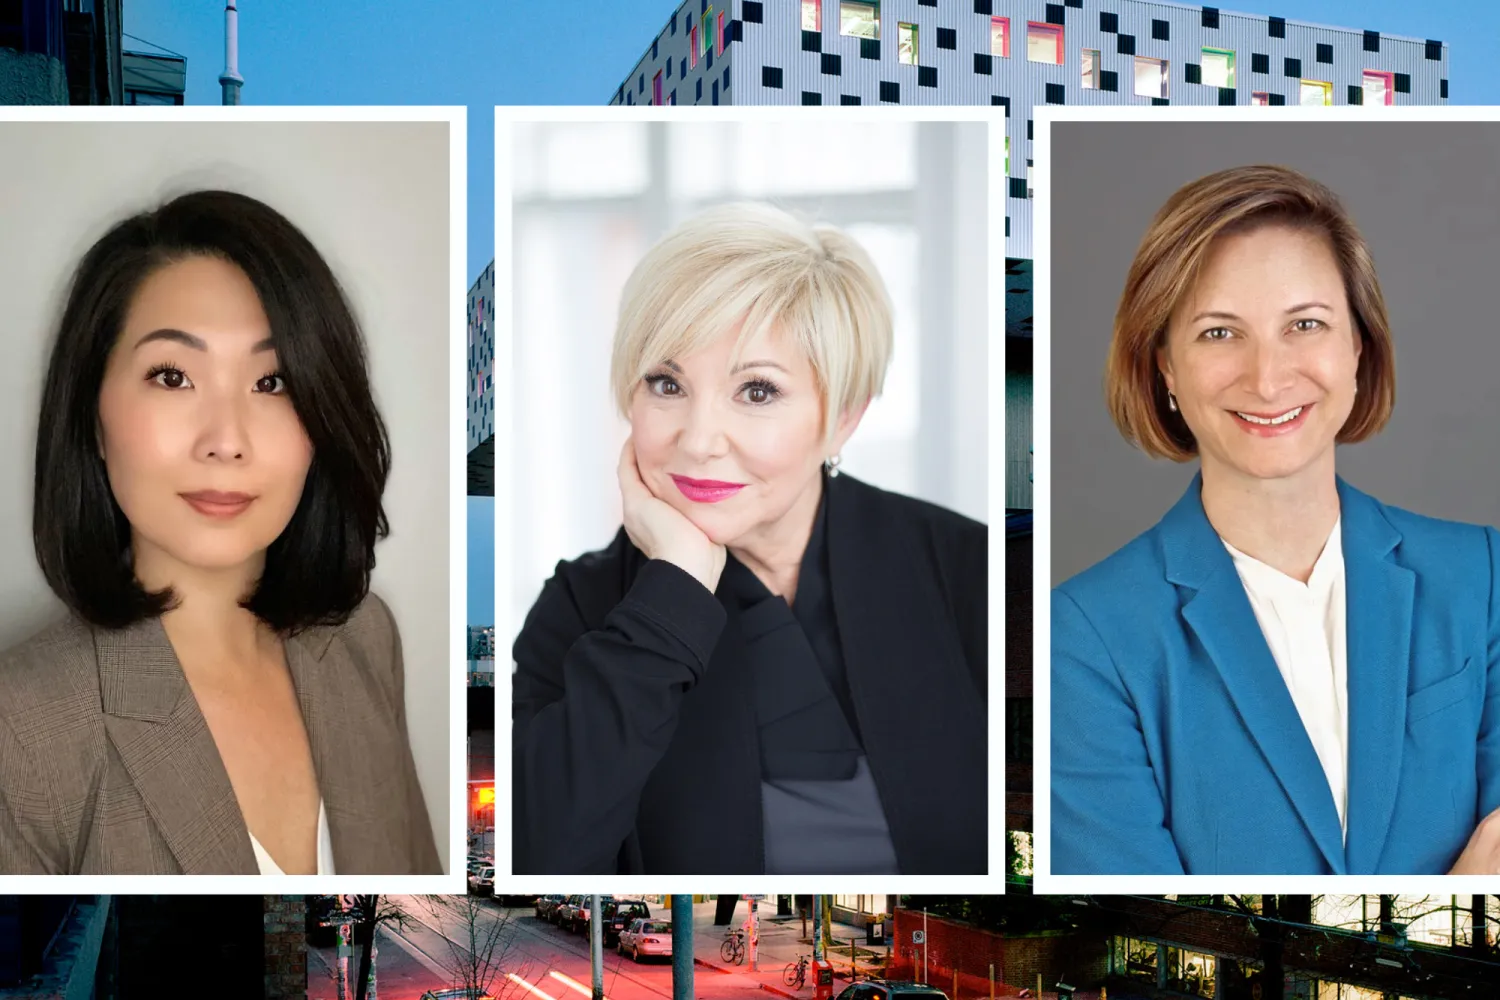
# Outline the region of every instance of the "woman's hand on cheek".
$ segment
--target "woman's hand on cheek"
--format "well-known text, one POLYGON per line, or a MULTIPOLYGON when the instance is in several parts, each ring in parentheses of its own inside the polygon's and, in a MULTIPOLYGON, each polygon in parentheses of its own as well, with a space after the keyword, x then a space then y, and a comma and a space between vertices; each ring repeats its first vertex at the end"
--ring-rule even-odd
POLYGON ((1481 820, 1449 874, 1460 875, 1491 875, 1500 874, 1500 809, 1497 809, 1481 820))
POLYGON ((684 515, 652 494, 640 474, 632 439, 627 439, 622 451, 618 471, 622 500, 624 527, 631 542, 648 557, 672 563, 695 578, 711 592, 715 590, 726 561, 726 548, 712 541, 684 515))

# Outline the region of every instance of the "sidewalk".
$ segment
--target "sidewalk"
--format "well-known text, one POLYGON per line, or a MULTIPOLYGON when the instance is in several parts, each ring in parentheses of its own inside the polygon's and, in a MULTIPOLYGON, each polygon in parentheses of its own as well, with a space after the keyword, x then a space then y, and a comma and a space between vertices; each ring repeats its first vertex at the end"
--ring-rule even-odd
MULTIPOLYGON (((703 975, 730 975, 749 978, 770 994, 802 1000, 813 995, 813 978, 809 967, 806 985, 800 990, 784 985, 783 974, 786 966, 802 955, 812 957, 811 939, 802 935, 803 922, 799 916, 777 917, 774 901, 762 901, 757 904, 757 969, 752 971, 748 953, 742 965, 729 965, 722 960, 720 950, 727 928, 713 925, 717 904, 713 900, 694 904, 694 959, 703 975)), ((824 958, 834 969, 834 995, 848 985, 851 967, 850 942, 852 938, 860 979, 879 974, 888 953, 887 945, 865 945, 866 931, 834 921, 831 932, 835 943, 824 958)), ((732 926, 737 929, 743 927, 750 903, 741 899, 736 908, 732 926)), ((810 916, 807 922, 809 934, 814 930, 810 916)))

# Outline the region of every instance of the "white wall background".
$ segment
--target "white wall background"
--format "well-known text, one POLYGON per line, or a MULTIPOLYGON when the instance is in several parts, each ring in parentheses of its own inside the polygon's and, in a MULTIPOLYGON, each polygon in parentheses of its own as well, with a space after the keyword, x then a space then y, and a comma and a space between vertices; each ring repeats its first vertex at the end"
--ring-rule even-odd
POLYGON ((983 123, 831 121, 805 117, 783 121, 520 123, 513 125, 514 370, 509 379, 513 420, 512 491, 512 608, 501 608, 501 643, 514 634, 557 562, 606 545, 621 523, 615 468, 628 427, 615 410, 608 382, 609 358, 621 288, 636 262, 668 229, 705 206, 727 200, 760 199, 845 229, 870 251, 895 303, 895 350, 883 391, 844 450, 842 469, 872 484, 942 504, 979 520, 986 519, 987 443, 986 134, 983 123))
POLYGON ((406 664, 406 698, 412 748, 441 856, 448 855, 449 802, 457 777, 449 774, 450 685, 456 683, 449 634, 449 416, 463 401, 448 398, 450 316, 449 231, 449 137, 446 123, 9 123, 0 123, 0 333, 5 360, 0 366, 0 493, 0 649, 15 644, 66 613, 36 567, 31 537, 34 449, 40 396, 49 347, 70 273, 87 248, 115 222, 185 191, 210 186, 237 190, 265 201, 307 233, 345 288, 368 341, 375 396, 391 435, 393 466, 385 497, 392 535, 378 546, 373 588, 390 606, 401 631, 406 664))

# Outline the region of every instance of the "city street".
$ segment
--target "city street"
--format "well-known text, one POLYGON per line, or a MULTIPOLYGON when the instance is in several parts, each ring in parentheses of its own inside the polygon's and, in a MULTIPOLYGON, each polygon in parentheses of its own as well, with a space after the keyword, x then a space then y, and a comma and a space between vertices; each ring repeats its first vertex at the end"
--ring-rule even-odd
MULTIPOLYGON (((491 963, 503 970, 489 990, 494 996, 525 1000, 572 1000, 589 995, 591 976, 587 936, 567 932, 535 919, 532 908, 503 909, 486 898, 454 896, 386 896, 408 915, 403 928, 383 924, 376 939, 379 1000, 417 1000, 423 991, 455 985, 462 964, 492 936, 491 963), (472 933, 467 913, 471 901, 475 908, 472 933)), ((604 957, 604 987, 607 1000, 661 1000, 672 996, 672 974, 669 960, 637 964, 607 948, 604 957)), ((784 958, 772 970, 764 959, 760 978, 743 973, 740 968, 728 973, 699 965, 695 971, 695 995, 704 1000, 729 1000, 740 997, 768 1000, 774 995, 760 989, 761 978, 778 982, 784 958)), ((335 948, 309 949, 309 999, 336 1000, 335 948)), ((716 953, 723 929, 697 929, 700 937, 712 933, 711 950, 716 953)), ((811 988, 797 992, 810 997, 811 988)), ((703 953, 703 941, 695 951, 703 953)))

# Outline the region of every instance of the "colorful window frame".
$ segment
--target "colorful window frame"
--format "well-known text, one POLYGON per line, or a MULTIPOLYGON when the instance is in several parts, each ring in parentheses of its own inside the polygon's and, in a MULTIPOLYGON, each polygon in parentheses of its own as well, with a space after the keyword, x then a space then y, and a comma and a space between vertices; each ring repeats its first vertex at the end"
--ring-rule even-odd
POLYGON ((994 16, 991 20, 991 55, 1006 58, 1010 56, 1010 21, 1008 17, 994 16))
POLYGON ((1231 50, 1205 47, 1201 51, 1201 80, 1203 84, 1226 88, 1234 88, 1236 84, 1235 52, 1231 50))
POLYGON ((913 66, 918 65, 919 43, 919 30, 917 25, 909 23, 898 23, 898 62, 913 66))
POLYGON ((1304 79, 1300 81, 1299 98, 1299 106, 1333 106, 1333 88, 1331 82, 1304 79))
POLYGON ((1027 35, 1027 61, 1059 65, 1064 64, 1064 26, 1041 22, 1028 22, 1027 35))
POLYGON ((1362 88, 1364 100, 1364 104, 1369 105, 1373 103, 1389 106, 1393 105, 1393 98, 1395 90, 1395 73, 1372 70, 1364 70, 1362 76, 1362 88), (1374 102, 1370 100, 1373 95, 1379 100, 1374 102))
POLYGON ((820 32, 822 28, 822 0, 801 0, 801 22, 802 30, 820 32))

